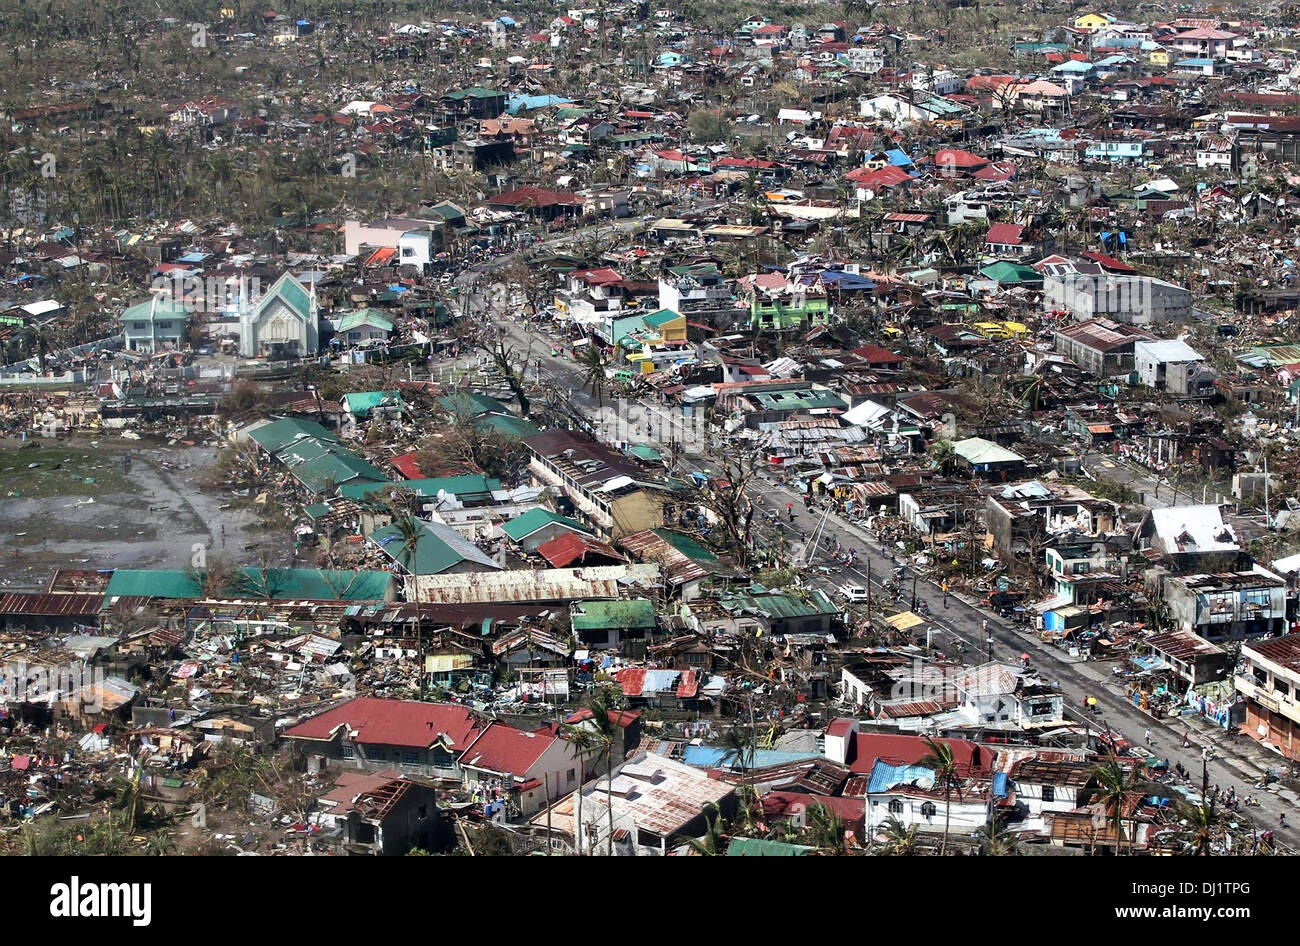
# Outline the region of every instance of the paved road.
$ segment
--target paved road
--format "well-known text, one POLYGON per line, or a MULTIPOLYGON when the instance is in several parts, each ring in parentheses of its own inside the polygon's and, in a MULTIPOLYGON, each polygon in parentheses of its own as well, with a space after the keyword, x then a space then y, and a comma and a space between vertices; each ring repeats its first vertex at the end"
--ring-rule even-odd
MULTIPOLYGON (((1091 725, 1095 731, 1121 731, 1131 742, 1141 742, 1147 729, 1152 733, 1151 751, 1159 757, 1181 763, 1199 777, 1201 769, 1200 732, 1194 737, 1199 743, 1188 750, 1182 747, 1183 734, 1190 728, 1186 722, 1158 720, 1141 713, 1126 696, 1114 691, 1108 664, 1081 663, 1067 659, 1061 651, 1011 627, 995 616, 952 594, 945 609, 942 591, 930 581, 916 582, 917 597, 928 605, 935 646, 952 653, 954 641, 962 641, 967 659, 991 658, 1018 664, 1022 653, 1031 654, 1031 664, 1045 680, 1056 683, 1066 698, 1070 715, 1091 725), (1088 696, 1096 696, 1102 711, 1097 720, 1084 720, 1081 710, 1088 696)), ((804 509, 801 496, 764 475, 765 508, 783 512, 785 503, 791 503, 796 517, 785 528, 793 541, 800 541, 821 529, 820 549, 838 539, 842 545, 859 549, 858 566, 838 569, 828 576, 816 570, 816 555, 803 574, 805 578, 833 595, 842 583, 867 584, 867 561, 871 562, 873 594, 879 591, 882 605, 886 599, 879 584, 891 575, 893 564, 886 560, 878 544, 864 529, 833 513, 824 517, 824 508, 804 509)), ((1222 788, 1235 787, 1238 795, 1259 796, 1261 807, 1245 810, 1235 820, 1274 830, 1283 846, 1300 849, 1300 826, 1278 827, 1280 813, 1300 820, 1295 796, 1288 792, 1277 794, 1256 790, 1252 783, 1259 773, 1258 767, 1217 740, 1216 756, 1208 764, 1209 782, 1222 788)), ((583 370, 570 359, 550 355, 550 342, 557 334, 509 320, 498 322, 517 345, 530 350, 530 359, 541 361, 543 372, 569 391, 575 406, 589 410, 595 407, 595 400, 581 390, 583 370)), ((1142 481, 1143 473, 1110 457, 1098 454, 1090 463, 1095 476, 1103 459, 1114 461, 1116 476, 1133 475, 1128 482, 1142 481)), ((708 462, 688 454, 680 463, 687 470, 704 470, 708 462)), ((900 604, 910 605, 912 586, 909 573, 900 604)), ((508 256, 481 265, 483 272, 506 264, 508 256)), ((546 242, 556 245, 576 238, 575 233, 546 242)), ((471 296, 471 308, 481 305, 481 299, 471 296)))

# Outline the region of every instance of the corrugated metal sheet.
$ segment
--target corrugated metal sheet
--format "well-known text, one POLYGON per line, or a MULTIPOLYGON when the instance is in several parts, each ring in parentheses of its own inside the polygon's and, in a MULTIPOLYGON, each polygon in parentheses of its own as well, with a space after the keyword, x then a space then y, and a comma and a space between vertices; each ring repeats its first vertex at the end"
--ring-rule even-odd
POLYGON ((0 597, 0 614, 44 616, 68 616, 91 615, 98 613, 103 601, 103 594, 51 593, 7 593, 0 597))
POLYGON ((521 569, 493 572, 424 576, 418 578, 419 602, 434 604, 454 604, 541 601, 569 601, 587 598, 620 598, 638 588, 650 588, 659 582, 659 568, 650 564, 563 569, 521 569))

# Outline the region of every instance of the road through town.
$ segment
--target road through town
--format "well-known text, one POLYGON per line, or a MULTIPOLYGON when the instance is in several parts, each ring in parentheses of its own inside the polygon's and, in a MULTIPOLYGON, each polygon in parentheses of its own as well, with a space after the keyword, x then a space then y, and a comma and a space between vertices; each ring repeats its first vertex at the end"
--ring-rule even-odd
MULTIPOLYGON (((1068 714, 1098 731, 1121 731, 1131 742, 1142 743, 1147 730, 1153 734, 1149 750, 1172 765, 1179 762, 1195 774, 1198 789, 1203 745, 1214 746, 1208 766, 1209 784, 1260 798, 1261 805, 1234 816, 1244 823, 1253 819, 1261 831, 1272 829, 1283 846, 1300 848, 1300 826, 1280 826, 1279 817, 1297 815, 1297 797, 1288 790, 1269 792, 1253 787, 1262 772, 1257 762, 1237 751, 1223 731, 1178 720, 1157 719, 1142 712, 1114 685, 1108 663, 1089 663, 1067 657, 1061 650, 1020 631, 957 595, 951 595, 945 608, 941 589, 928 580, 916 581, 916 596, 928 606, 934 646, 952 654, 954 641, 961 641, 967 660, 977 655, 1019 664, 1023 653, 1046 682, 1057 684, 1067 701, 1068 714), (1088 696, 1096 697, 1101 710, 1098 717, 1085 719, 1082 709, 1088 696), (1193 747, 1183 748, 1184 735, 1191 730, 1193 747)), ((867 561, 870 565, 873 600, 888 601, 880 583, 890 576, 894 563, 886 559, 878 543, 865 529, 822 507, 804 508, 803 495, 780 484, 774 474, 763 471, 763 493, 769 498, 765 508, 779 512, 789 502, 795 518, 784 525, 792 543, 803 544, 820 529, 819 550, 801 571, 802 579, 836 597, 841 584, 867 584, 867 561), (824 552, 828 542, 858 549, 857 566, 849 568, 835 565, 824 552), (816 566, 831 566, 829 575, 816 566)), ((506 313, 496 312, 496 322, 519 353, 528 352, 530 370, 540 361, 540 376, 566 391, 575 408, 591 412, 598 404, 584 389, 584 371, 570 357, 551 355, 552 345, 563 341, 558 332, 508 318, 506 313)), ((506 265, 511 257, 501 257, 477 266, 472 274, 462 274, 460 285, 470 292, 470 311, 476 318, 488 315, 482 275, 506 265)), ((686 471, 708 471, 708 459, 687 451, 679 465, 686 471)), ((1142 474, 1116 461, 1115 471, 1124 470, 1136 489, 1150 488, 1142 474)), ((579 238, 581 231, 547 241, 541 245, 553 248, 579 238)), ((1109 457, 1092 457, 1095 474, 1114 472, 1100 464, 1109 457)), ((912 582, 906 581, 899 603, 910 606, 912 582)), ((1151 488, 1150 503, 1162 506, 1151 488)), ((663 410, 655 405, 642 404, 643 409, 663 410)))

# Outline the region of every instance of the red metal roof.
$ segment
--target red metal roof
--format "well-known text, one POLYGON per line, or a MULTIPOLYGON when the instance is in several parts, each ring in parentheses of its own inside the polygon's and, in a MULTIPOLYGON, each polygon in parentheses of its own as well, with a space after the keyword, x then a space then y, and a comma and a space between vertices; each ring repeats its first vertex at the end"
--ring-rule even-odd
POLYGON ((1004 223, 998 223, 990 226, 984 242, 991 244, 1012 245, 1021 245, 1024 226, 1004 223))
POLYGON ((1120 260, 1112 256, 1093 251, 1085 251, 1081 255, 1098 263, 1104 268, 1119 273, 1137 273, 1136 269, 1120 260))
POLYGON ((385 264, 396 255, 398 249, 391 247, 383 247, 376 250, 365 262, 364 266, 377 266, 385 264))
POLYGON ((888 165, 873 171, 865 168, 860 168, 847 174, 847 178, 864 187, 873 189, 893 187, 912 181, 911 176, 900 168, 893 165, 888 165))
POLYGON ((964 150, 958 149, 947 148, 937 151, 931 160, 933 164, 940 169, 951 168, 961 170, 974 170, 985 166, 991 163, 988 159, 964 150))
POLYGON ((499 773, 521 776, 525 775, 557 737, 544 729, 533 732, 516 729, 498 721, 492 721, 462 754, 462 764, 499 773))
POLYGON ((532 207, 545 207, 555 205, 580 205, 585 203, 585 198, 572 193, 542 189, 534 186, 526 186, 489 198, 487 203, 491 206, 532 207))
POLYGON ((416 462, 417 450, 391 458, 389 462, 405 479, 409 480, 426 478, 425 474, 420 471, 416 462))
POLYGON ((676 694, 680 698, 694 698, 697 694, 699 683, 698 677, 696 672, 692 670, 687 670, 682 672, 676 694))
POLYGON ((611 559, 615 561, 627 561, 613 547, 604 542, 567 531, 538 547, 537 551, 555 568, 569 567, 576 561, 585 561, 588 555, 593 555, 611 559))
MULTIPOLYGON (((608 715, 609 721, 620 728, 625 728, 641 718, 641 713, 633 710, 609 710, 608 715)), ((571 725, 584 720, 593 718, 594 714, 590 708, 585 707, 576 711, 565 719, 565 723, 571 725)))
POLYGON ((861 824, 865 817, 865 800, 861 797, 855 798, 818 795, 785 791, 772 791, 763 796, 761 800, 764 814, 769 817, 785 817, 819 804, 826 808, 850 827, 861 824))
MULTIPOLYGON (((877 761, 882 759, 894 765, 915 765, 932 752, 926 738, 917 736, 858 732, 852 744, 853 754, 849 762, 850 771, 857 774, 869 774, 877 761)), ((992 761, 993 753, 973 742, 960 739, 937 739, 936 742, 949 747, 960 770, 970 773, 988 770, 992 761)))
POLYGON ((904 357, 878 345, 868 344, 852 350, 852 354, 856 355, 871 364, 875 365, 898 364, 907 361, 904 357))
POLYGON ((52 616, 80 616, 96 614, 100 609, 103 599, 102 594, 55 593, 13 593, 0 595, 0 614, 52 616))
POLYGON ((640 696, 644 688, 646 668, 625 668, 617 672, 616 678, 625 696, 631 697, 640 696))
POLYGON ((452 747, 459 750, 468 746, 478 732, 477 721, 465 707, 456 705, 370 698, 357 698, 288 729, 285 733, 286 737, 321 740, 333 739, 340 727, 353 734, 351 738, 357 743, 427 748, 433 744, 441 734, 446 736, 452 747))

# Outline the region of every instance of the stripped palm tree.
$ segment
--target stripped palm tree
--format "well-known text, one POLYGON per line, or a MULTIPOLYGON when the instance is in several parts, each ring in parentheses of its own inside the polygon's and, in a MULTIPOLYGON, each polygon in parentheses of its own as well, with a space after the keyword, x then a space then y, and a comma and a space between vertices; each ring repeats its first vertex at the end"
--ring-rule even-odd
POLYGON ((575 801, 575 816, 574 843, 578 854, 587 853, 585 842, 585 829, 582 812, 583 804, 583 790, 586 780, 586 759, 594 751, 596 743, 595 734, 588 728, 578 725, 567 725, 565 729, 565 736, 574 748, 578 757, 579 775, 575 801))
POLYGON ((600 349, 593 343, 588 345, 584 353, 582 364, 584 372, 584 385, 597 400, 598 405, 603 405, 603 395, 606 378, 604 356, 600 349))
POLYGON ((976 831, 980 853, 987 856, 1011 856, 1019 854, 1019 841, 1013 836, 1006 833, 1003 819, 996 815, 976 831))
POLYGON ((420 663, 420 695, 424 694, 422 615, 420 604, 419 567, 419 546, 426 533, 424 524, 413 516, 408 514, 394 520, 393 525, 401 544, 399 560, 410 576, 414 593, 415 617, 418 659, 420 663))
POLYGON ((1214 799, 1209 792, 1202 792, 1200 804, 1184 802, 1178 806, 1178 812, 1186 822, 1183 832, 1184 839, 1189 842, 1192 854, 1200 856, 1209 856, 1222 819, 1214 799))
POLYGON ((612 692, 608 687, 594 693, 589 700, 589 708, 592 714, 591 721, 596 744, 602 747, 606 765, 606 787, 608 819, 608 829, 607 848, 609 856, 614 855, 614 817, 612 803, 612 784, 613 750, 621 740, 621 729, 616 721, 619 717, 619 711, 612 698, 612 692))
POLYGON ((721 761, 726 765, 735 765, 740 771, 740 783, 737 788, 737 794, 741 815, 748 826, 752 821, 750 788, 746 783, 748 772, 752 766, 756 755, 756 741, 753 731, 741 726, 734 726, 724 734, 722 742, 723 753, 721 761))
MULTIPOLYGON (((1124 809, 1126 801, 1131 795, 1141 790, 1140 784, 1117 759, 1112 758, 1095 766, 1092 775, 1095 784, 1089 792, 1090 799, 1101 804, 1104 808, 1115 832, 1115 852, 1119 853, 1123 835, 1124 809)), ((1135 825, 1130 822, 1130 854, 1135 844, 1135 825)))
POLYGON ((930 737, 925 738, 930 752, 918 762, 919 766, 931 769, 934 774, 935 785, 943 789, 945 801, 945 818, 943 836, 939 855, 945 855, 949 837, 952 794, 956 791, 960 796, 963 785, 958 764, 951 748, 947 743, 941 743, 930 737))

